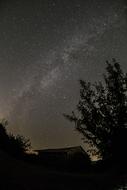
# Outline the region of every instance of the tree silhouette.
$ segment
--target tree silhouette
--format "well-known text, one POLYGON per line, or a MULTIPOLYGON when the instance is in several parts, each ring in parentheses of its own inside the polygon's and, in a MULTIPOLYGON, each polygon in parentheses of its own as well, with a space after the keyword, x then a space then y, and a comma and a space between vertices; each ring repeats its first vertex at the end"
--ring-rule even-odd
POLYGON ((0 124, 0 148, 3 149, 7 149, 9 140, 6 130, 5 126, 1 123, 0 124))
POLYGON ((31 143, 30 143, 29 139, 27 139, 24 137, 20 135, 15 136, 12 134, 8 134, 6 130, 6 127, 8 124, 6 120, 2 120, 0 124, 0 149, 1 149, 13 155, 18 156, 24 155, 25 152, 31 147, 31 143))
POLYGON ((10 153, 14 155, 20 156, 24 155, 25 152, 31 147, 31 143, 30 143, 29 139, 27 139, 24 137, 20 135, 15 136, 12 134, 10 134, 9 137, 9 145, 8 143, 9 149, 8 148, 9 153, 10 153))
POLYGON ((92 84, 86 81, 80 80, 80 99, 77 105, 76 113, 73 111, 71 115, 63 114, 69 121, 74 122, 77 130, 84 135, 86 142, 92 145, 91 151, 100 155, 104 159, 111 157, 115 159, 120 159, 121 157, 127 159, 125 146, 127 142, 127 72, 125 75, 122 70, 119 63, 117 63, 115 59, 112 59, 112 62, 106 61, 107 66, 106 67, 106 72, 103 76, 103 81, 92 84))

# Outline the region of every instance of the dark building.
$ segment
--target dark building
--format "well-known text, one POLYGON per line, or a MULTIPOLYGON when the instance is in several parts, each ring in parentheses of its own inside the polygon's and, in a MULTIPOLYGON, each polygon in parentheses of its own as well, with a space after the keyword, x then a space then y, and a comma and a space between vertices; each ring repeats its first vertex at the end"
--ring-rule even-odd
POLYGON ((76 146, 78 147, 73 147, 57 149, 52 149, 40 150, 36 150, 37 153, 38 151, 39 160, 43 163, 50 166, 62 168, 75 169, 84 169, 88 167, 89 167, 90 163, 90 159, 88 155, 81 146, 76 146))

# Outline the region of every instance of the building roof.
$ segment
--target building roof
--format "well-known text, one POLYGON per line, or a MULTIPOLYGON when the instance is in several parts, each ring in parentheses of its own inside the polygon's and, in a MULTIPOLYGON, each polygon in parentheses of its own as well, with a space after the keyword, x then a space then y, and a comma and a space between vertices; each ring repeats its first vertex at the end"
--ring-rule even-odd
POLYGON ((81 152, 85 154, 87 154, 81 146, 76 146, 74 147, 68 147, 64 148, 50 149, 39 150, 35 150, 36 152, 41 153, 57 153, 62 152, 63 153, 70 152, 74 152, 72 153, 77 152, 81 152))

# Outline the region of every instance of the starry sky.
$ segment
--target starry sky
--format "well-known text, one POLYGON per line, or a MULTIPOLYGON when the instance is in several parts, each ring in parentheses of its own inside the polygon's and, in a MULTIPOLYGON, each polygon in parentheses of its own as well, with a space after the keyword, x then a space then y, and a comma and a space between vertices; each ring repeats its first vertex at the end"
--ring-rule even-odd
POLYGON ((63 118, 63 112, 68 114, 75 110, 79 97, 79 79, 88 80, 92 82, 97 81, 102 79, 102 74, 105 68, 105 61, 115 57, 121 64, 123 69, 127 71, 127 66, 126 62, 127 58, 127 3, 123 0, 33 0, 29 1, 23 0, 1 0, 0 3, 0 118, 6 118, 9 122, 8 130, 16 134, 21 134, 28 138, 30 138, 33 148, 48 148, 83 145, 80 135, 74 130, 74 126, 63 118))

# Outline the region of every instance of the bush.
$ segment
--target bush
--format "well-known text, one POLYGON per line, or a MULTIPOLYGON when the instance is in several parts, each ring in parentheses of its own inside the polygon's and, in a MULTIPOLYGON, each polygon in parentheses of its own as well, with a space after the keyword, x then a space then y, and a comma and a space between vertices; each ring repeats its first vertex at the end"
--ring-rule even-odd
POLYGON ((5 151, 6 151, 11 154, 15 155, 20 156, 24 154, 25 154, 26 151, 29 150, 30 146, 31 148, 31 144, 29 140, 30 139, 27 139, 24 137, 20 135, 15 136, 12 134, 8 134, 5 127, 5 123, 0 123, 0 148, 5 151))

